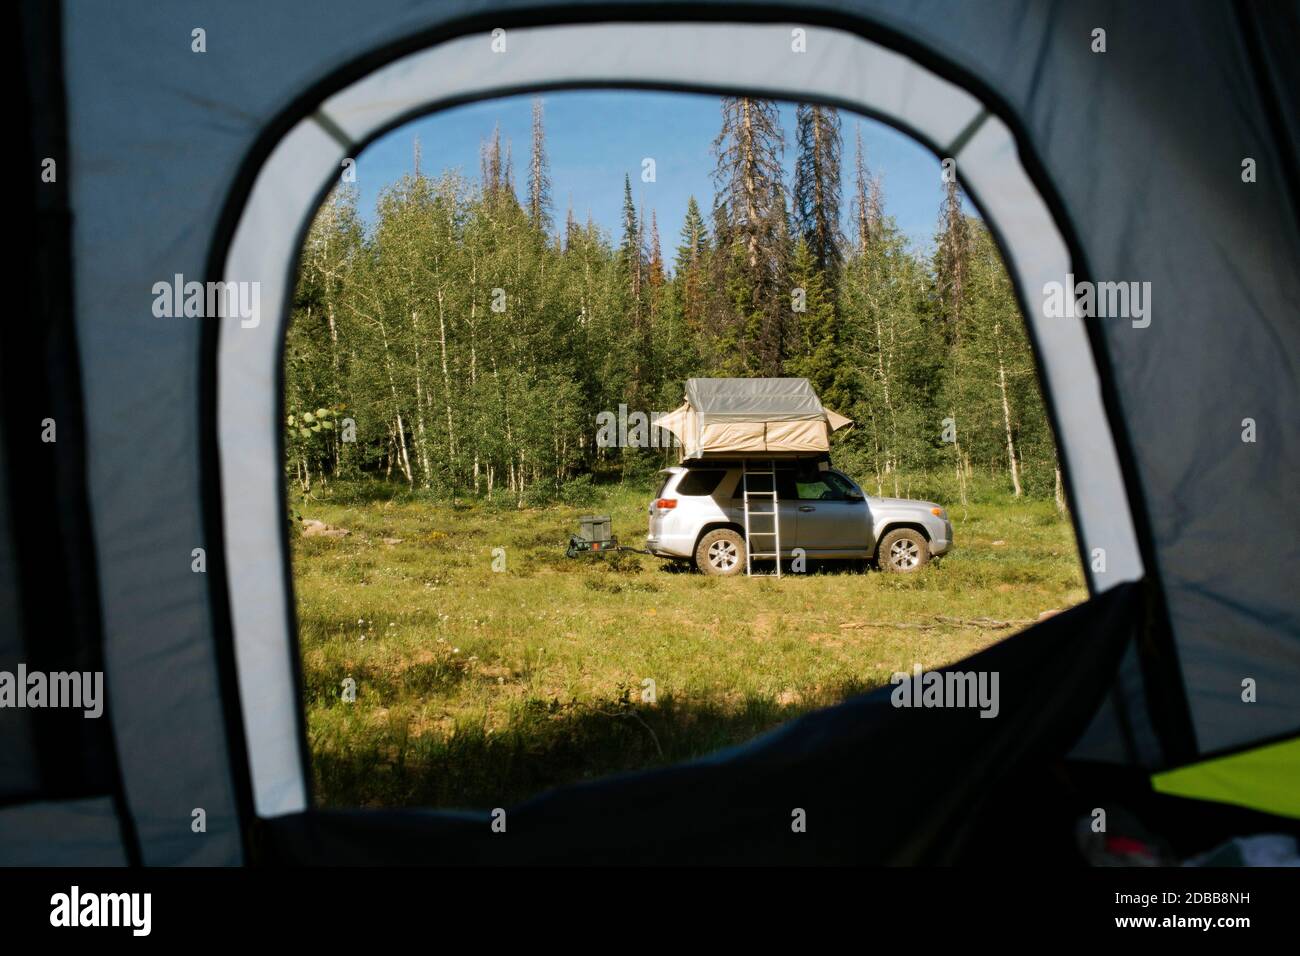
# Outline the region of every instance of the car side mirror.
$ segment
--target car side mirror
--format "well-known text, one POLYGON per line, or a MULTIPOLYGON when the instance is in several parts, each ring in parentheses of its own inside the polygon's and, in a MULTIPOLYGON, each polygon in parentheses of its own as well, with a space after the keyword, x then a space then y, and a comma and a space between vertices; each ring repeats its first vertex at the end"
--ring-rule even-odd
POLYGON ((865 500, 865 496, 856 490, 848 492, 846 498, 851 501, 861 501, 865 500))

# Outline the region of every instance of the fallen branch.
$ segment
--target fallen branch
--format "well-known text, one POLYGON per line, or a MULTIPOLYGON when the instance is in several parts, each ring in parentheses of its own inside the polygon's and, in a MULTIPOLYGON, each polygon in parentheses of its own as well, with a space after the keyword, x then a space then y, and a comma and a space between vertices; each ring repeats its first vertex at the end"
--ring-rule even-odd
POLYGON ((838 625, 842 629, 882 628, 891 629, 932 630, 938 629, 944 625, 937 624, 917 623, 863 622, 849 622, 838 625))
POLYGON ((838 625, 842 629, 878 628, 910 630, 936 630, 951 627, 968 627, 984 630, 998 630, 1026 626, 1035 622, 1031 620, 999 620, 987 617, 964 619, 942 615, 933 615, 936 623, 920 622, 848 622, 838 625))
POLYGON ((982 617, 970 619, 962 619, 948 616, 936 615, 936 620, 949 624, 986 629, 997 630, 1020 626, 1026 626, 1035 622, 1031 620, 999 620, 987 617, 982 617))

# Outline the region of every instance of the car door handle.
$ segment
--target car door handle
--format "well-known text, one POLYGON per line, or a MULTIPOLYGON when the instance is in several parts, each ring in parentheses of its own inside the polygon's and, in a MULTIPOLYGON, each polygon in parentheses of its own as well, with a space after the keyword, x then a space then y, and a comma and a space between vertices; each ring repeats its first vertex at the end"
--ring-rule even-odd
POLYGON ((814 506, 804 505, 798 507, 798 512, 813 512, 817 509, 814 506))

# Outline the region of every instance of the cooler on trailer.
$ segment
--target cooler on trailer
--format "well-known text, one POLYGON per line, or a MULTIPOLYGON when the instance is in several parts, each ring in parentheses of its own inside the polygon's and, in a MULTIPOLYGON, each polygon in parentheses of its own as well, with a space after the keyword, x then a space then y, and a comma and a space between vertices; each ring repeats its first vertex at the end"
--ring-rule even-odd
POLYGON ((584 515, 579 518, 580 530, 578 534, 571 536, 566 555, 572 557, 581 552, 597 552, 618 550, 617 540, 611 534, 612 524, 611 516, 584 515))

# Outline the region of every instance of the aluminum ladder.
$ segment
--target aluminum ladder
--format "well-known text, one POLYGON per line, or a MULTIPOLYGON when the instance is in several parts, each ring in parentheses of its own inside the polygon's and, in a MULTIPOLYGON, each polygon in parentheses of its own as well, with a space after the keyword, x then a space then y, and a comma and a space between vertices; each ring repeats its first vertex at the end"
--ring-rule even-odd
POLYGON ((775 563, 775 571, 763 576, 781 577, 781 551, 779 521, 779 501, 777 487, 775 461, 768 461, 766 470, 754 469, 746 458, 742 463, 742 494, 746 547, 746 576, 754 576, 752 561, 756 558, 761 559, 772 558, 775 563), (771 520, 770 530, 753 530, 752 518, 767 518, 771 520), (771 510, 754 510, 751 506, 751 500, 771 503, 771 510), (751 478, 766 479, 768 487, 755 487, 751 486, 751 478), (772 541, 771 550, 759 549, 758 540, 772 541))

